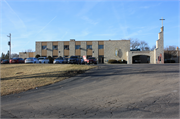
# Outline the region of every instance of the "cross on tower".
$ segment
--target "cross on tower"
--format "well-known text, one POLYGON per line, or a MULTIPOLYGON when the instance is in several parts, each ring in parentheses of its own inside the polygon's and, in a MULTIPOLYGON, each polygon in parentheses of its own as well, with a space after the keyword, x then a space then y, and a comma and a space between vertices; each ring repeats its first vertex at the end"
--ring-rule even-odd
POLYGON ((159 20, 162 20, 162 27, 163 25, 163 20, 164 20, 166 19, 163 19, 163 16, 162 19, 159 20))

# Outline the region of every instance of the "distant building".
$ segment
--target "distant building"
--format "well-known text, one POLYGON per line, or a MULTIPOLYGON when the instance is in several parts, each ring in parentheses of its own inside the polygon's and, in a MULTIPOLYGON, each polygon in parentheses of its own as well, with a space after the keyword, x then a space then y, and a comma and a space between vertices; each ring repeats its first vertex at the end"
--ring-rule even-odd
POLYGON ((164 53, 164 58, 166 63, 168 60, 174 60, 176 64, 177 63, 180 63, 180 51, 178 47, 177 46, 176 50, 165 50, 164 53))
POLYGON ((19 57, 25 59, 23 58, 35 57, 35 52, 19 52, 19 57))

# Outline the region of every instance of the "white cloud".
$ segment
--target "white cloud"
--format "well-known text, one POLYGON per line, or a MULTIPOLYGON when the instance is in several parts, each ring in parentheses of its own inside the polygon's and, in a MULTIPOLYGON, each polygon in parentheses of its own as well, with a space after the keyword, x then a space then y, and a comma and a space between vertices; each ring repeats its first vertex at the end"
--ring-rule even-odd
POLYGON ((150 8, 150 6, 149 6, 143 6, 139 8, 146 9, 150 8))
POLYGON ((68 33, 67 31, 60 39, 62 40, 68 33))
POLYGON ((86 16, 83 16, 82 19, 93 25, 97 25, 99 23, 97 22, 96 22, 86 16))
POLYGON ((142 31, 143 30, 139 30, 137 31, 132 33, 124 37, 125 38, 132 38, 138 35, 138 36, 142 35, 140 34, 142 31))
POLYGON ((98 2, 96 1, 92 1, 90 2, 86 1, 85 4, 81 10, 77 15, 78 17, 83 16, 83 15, 88 13, 98 2))
POLYGON ((47 27, 57 16, 55 16, 52 20, 45 25, 38 33, 39 33, 47 27))
MULTIPOLYGON (((12 8, 8 3, 6 0, 3 0, 4 3, 6 3, 2 5, 2 7, 3 15, 7 16, 5 17, 8 18, 9 22, 10 20, 11 22, 15 27, 17 29, 20 31, 24 31, 26 27, 26 26, 23 21, 18 15, 12 8)), ((3 20, 6 20, 8 19, 4 19, 4 18, 3 16, 3 20)))
POLYGON ((86 36, 90 34, 90 32, 86 30, 85 30, 81 32, 82 33, 75 36, 77 37, 82 37, 86 36))

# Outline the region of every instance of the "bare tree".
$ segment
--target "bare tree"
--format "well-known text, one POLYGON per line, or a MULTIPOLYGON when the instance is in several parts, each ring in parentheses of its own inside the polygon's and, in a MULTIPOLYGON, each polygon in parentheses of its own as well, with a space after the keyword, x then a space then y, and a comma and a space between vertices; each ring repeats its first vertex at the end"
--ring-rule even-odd
POLYGON ((150 51, 150 47, 145 47, 144 50, 146 51, 150 51))
POLYGON ((140 43, 137 39, 135 40, 130 39, 130 48, 133 49, 138 49, 140 47, 140 43))
POLYGON ((132 40, 131 38, 130 43, 130 48, 133 49, 138 49, 138 48, 142 50, 140 51, 150 51, 150 47, 147 45, 149 44, 144 41, 139 41, 136 39, 137 40, 132 40))
POLYGON ((165 59, 169 59, 173 57, 177 57, 178 55, 178 51, 175 49, 178 47, 174 46, 166 46, 164 49, 164 55, 165 59))
POLYGON ((152 52, 156 47, 156 45, 153 45, 151 49, 152 52))
POLYGON ((166 46, 164 49, 164 50, 171 51, 176 50, 177 46, 166 46))
POLYGON ((21 51, 24 52, 35 52, 31 49, 27 49, 29 50, 21 51))
POLYGON ((141 41, 140 44, 140 49, 143 51, 149 51, 150 49, 148 45, 149 44, 144 41, 141 41))
POLYGON ((15 58, 16 58, 20 56, 16 53, 14 53, 10 55, 12 56, 10 57, 15 58))

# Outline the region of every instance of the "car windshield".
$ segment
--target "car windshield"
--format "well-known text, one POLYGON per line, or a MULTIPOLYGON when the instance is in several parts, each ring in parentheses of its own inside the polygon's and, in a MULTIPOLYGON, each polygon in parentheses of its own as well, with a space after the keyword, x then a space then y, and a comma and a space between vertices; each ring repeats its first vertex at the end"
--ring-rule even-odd
POLYGON ((91 58, 87 58, 90 59, 96 59, 93 57, 89 57, 91 58))
POLYGON ((13 58, 13 60, 17 60, 19 58, 13 58))
POLYGON ((64 58, 58 58, 55 60, 62 60, 64 58))
POLYGON ((40 59, 46 59, 43 57, 41 58, 37 58, 40 59))
POLYGON ((79 58, 76 56, 71 56, 71 58, 79 58))
POLYGON ((27 58, 27 60, 30 59, 34 59, 32 58, 27 58))

